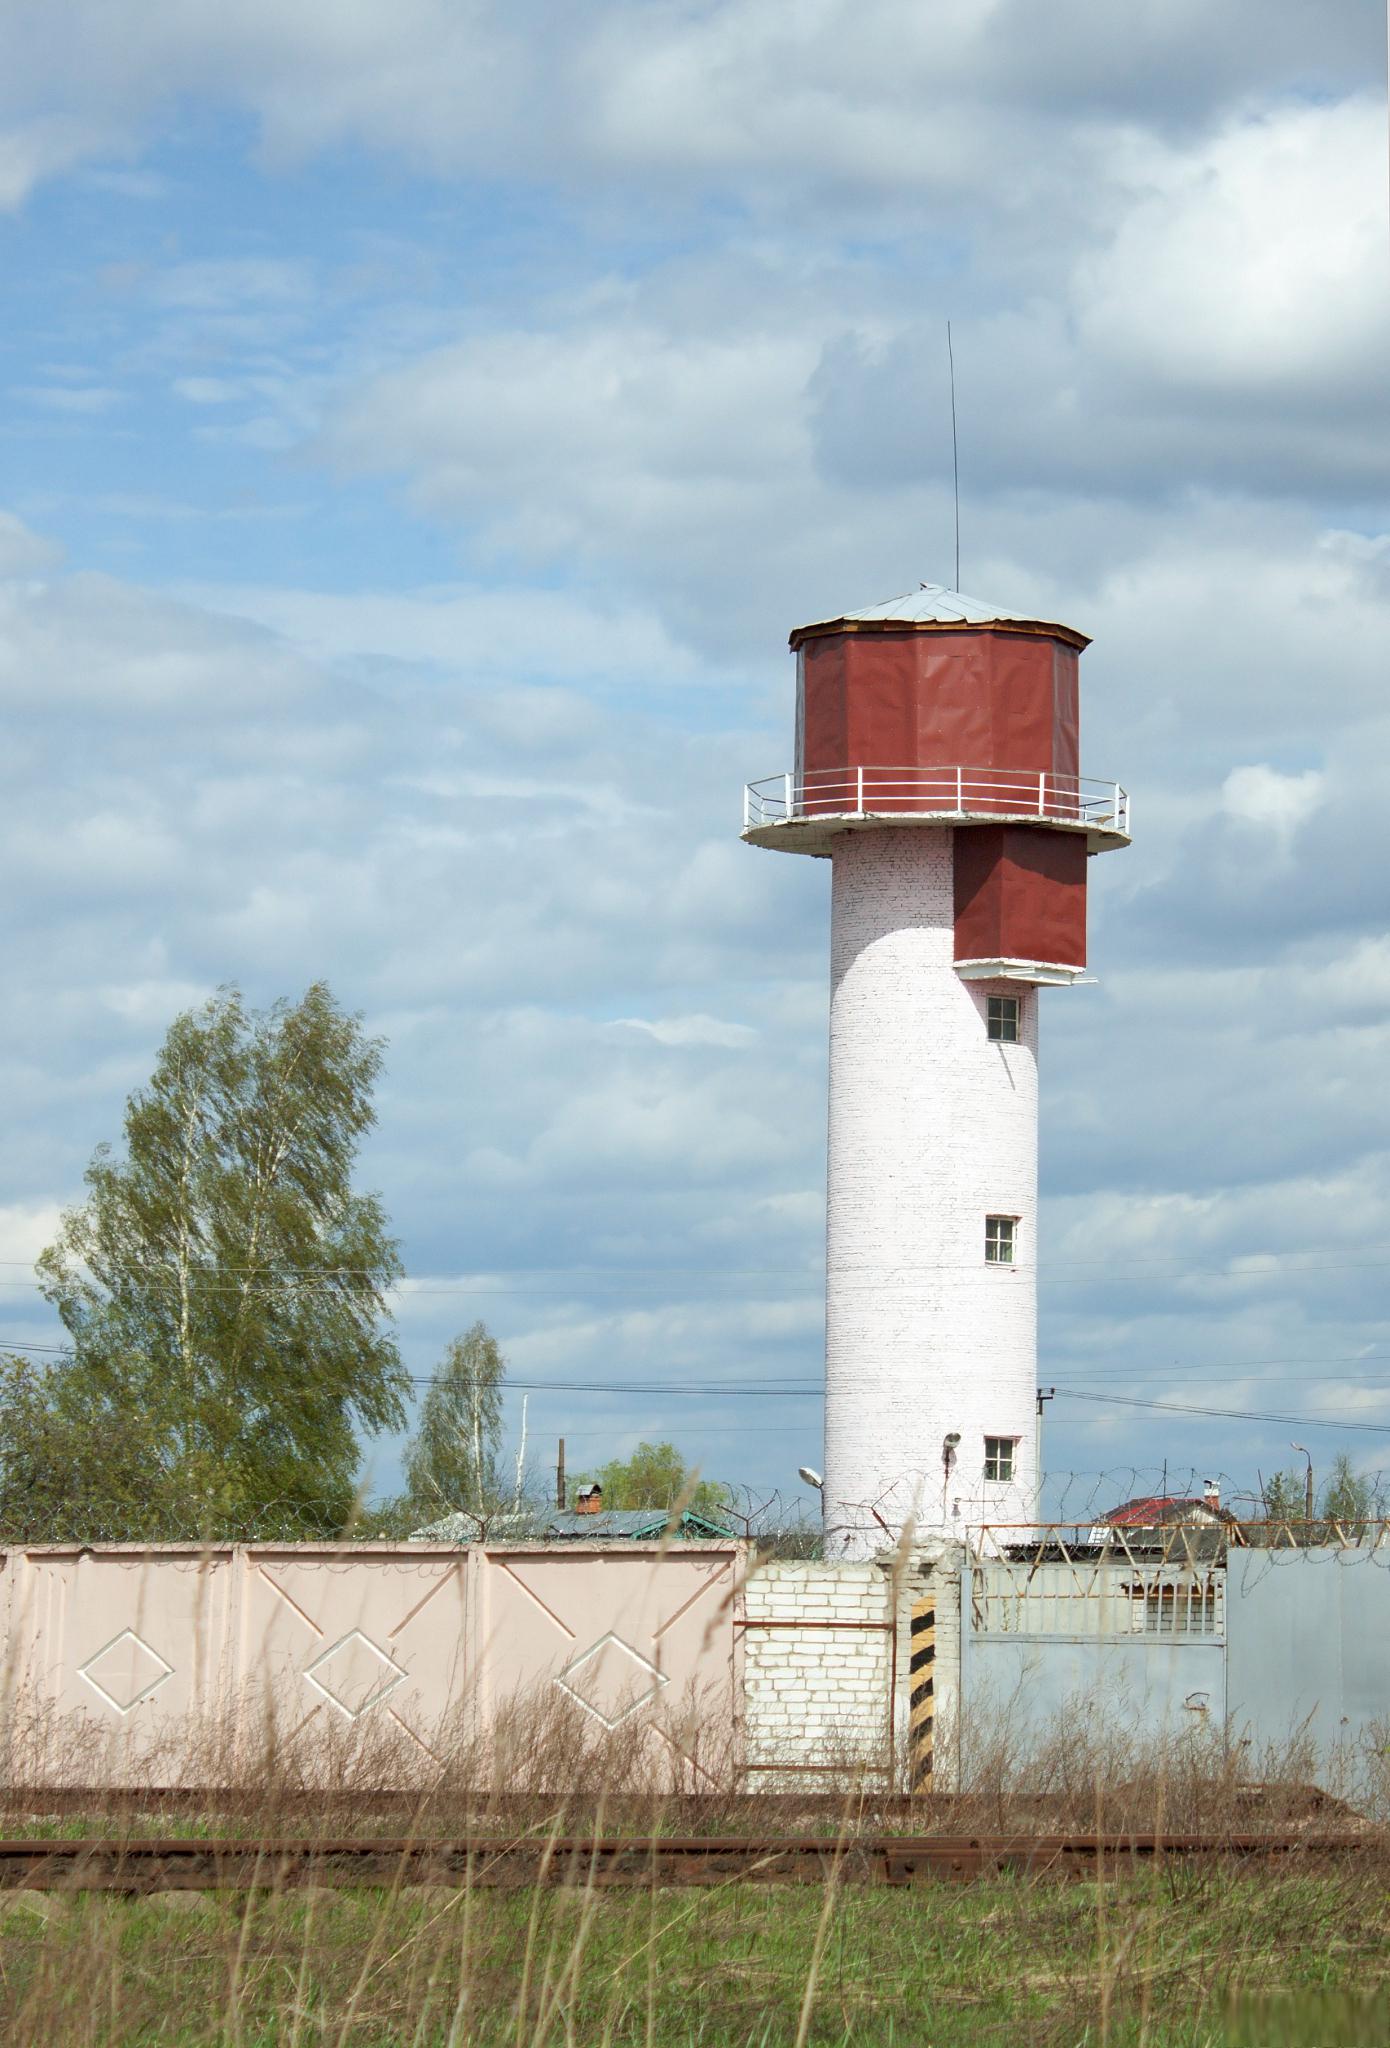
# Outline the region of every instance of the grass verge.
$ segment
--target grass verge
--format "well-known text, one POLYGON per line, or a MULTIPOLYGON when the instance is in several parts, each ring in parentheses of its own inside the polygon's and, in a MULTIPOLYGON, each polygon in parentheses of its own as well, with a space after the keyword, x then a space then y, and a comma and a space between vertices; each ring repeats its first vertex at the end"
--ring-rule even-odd
POLYGON ((244 1897, 176 1892, 149 1899, 25 1894, 0 1903, 0 2035, 15 2042, 180 2044, 180 2048, 446 2048, 630 2048, 791 2048, 798 2042, 884 2048, 1360 2048, 1383 2043, 1390 1954, 1390 1886, 1378 1861, 1334 1873, 1307 1866, 1272 1875, 1211 1866, 1155 1871, 1111 1885, 994 1883, 897 1891, 719 1889, 714 1891, 289 1891, 244 1897))

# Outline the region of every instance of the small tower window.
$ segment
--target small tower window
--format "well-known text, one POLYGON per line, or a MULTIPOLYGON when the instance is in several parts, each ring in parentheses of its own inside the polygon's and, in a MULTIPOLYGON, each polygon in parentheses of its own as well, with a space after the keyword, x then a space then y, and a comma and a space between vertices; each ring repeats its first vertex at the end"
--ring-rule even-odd
POLYGON ((984 1479, 988 1482, 1012 1482, 1014 1475, 1014 1465, 1016 1438, 986 1436, 984 1440, 985 1455, 984 1462, 984 1479))
POLYGON ((1014 1217, 991 1215, 986 1218, 986 1232, 985 1255, 987 1263, 1014 1264, 1018 1219, 1014 1217))
POLYGON ((1016 1043, 1020 1037, 1020 999, 1015 996, 989 995, 987 999, 987 1036, 990 1041, 1016 1043))

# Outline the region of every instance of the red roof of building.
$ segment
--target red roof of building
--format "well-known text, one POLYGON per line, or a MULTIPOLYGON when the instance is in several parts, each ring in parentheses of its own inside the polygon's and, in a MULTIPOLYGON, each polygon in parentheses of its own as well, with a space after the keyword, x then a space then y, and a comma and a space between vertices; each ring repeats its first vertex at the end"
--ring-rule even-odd
POLYGON ((1192 1518, 1195 1510, 1215 1520, 1229 1519, 1220 1508, 1201 1497, 1180 1498, 1164 1496, 1140 1497, 1124 1503, 1100 1517, 1104 1524, 1117 1527, 1149 1527, 1192 1518))

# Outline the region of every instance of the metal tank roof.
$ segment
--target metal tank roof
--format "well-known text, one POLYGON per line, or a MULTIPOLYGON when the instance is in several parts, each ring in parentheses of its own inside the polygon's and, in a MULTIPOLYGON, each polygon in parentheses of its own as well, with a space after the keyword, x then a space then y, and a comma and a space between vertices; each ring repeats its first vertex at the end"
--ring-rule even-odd
POLYGON ((1035 614, 1016 611, 951 590, 939 584, 923 584, 913 591, 871 606, 834 615, 796 627, 789 638, 793 649, 805 639, 846 632, 907 630, 938 631, 964 627, 997 628, 1058 638, 1080 649, 1089 644, 1088 637, 1058 622, 1039 619, 1035 614))

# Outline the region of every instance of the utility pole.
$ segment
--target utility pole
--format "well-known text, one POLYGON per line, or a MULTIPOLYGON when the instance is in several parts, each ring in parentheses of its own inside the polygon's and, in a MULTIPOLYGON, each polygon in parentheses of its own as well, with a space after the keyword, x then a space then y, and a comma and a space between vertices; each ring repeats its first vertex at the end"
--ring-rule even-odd
POLYGON ((1305 1486, 1305 1522, 1311 1525, 1314 1515, 1314 1476, 1311 1454, 1304 1446, 1291 1442, 1290 1447, 1305 1456, 1307 1463, 1305 1486))
POLYGON ((558 1510, 562 1512, 566 1509, 566 1482, 565 1441, 562 1436, 558 1441, 556 1473, 556 1505, 558 1510))

